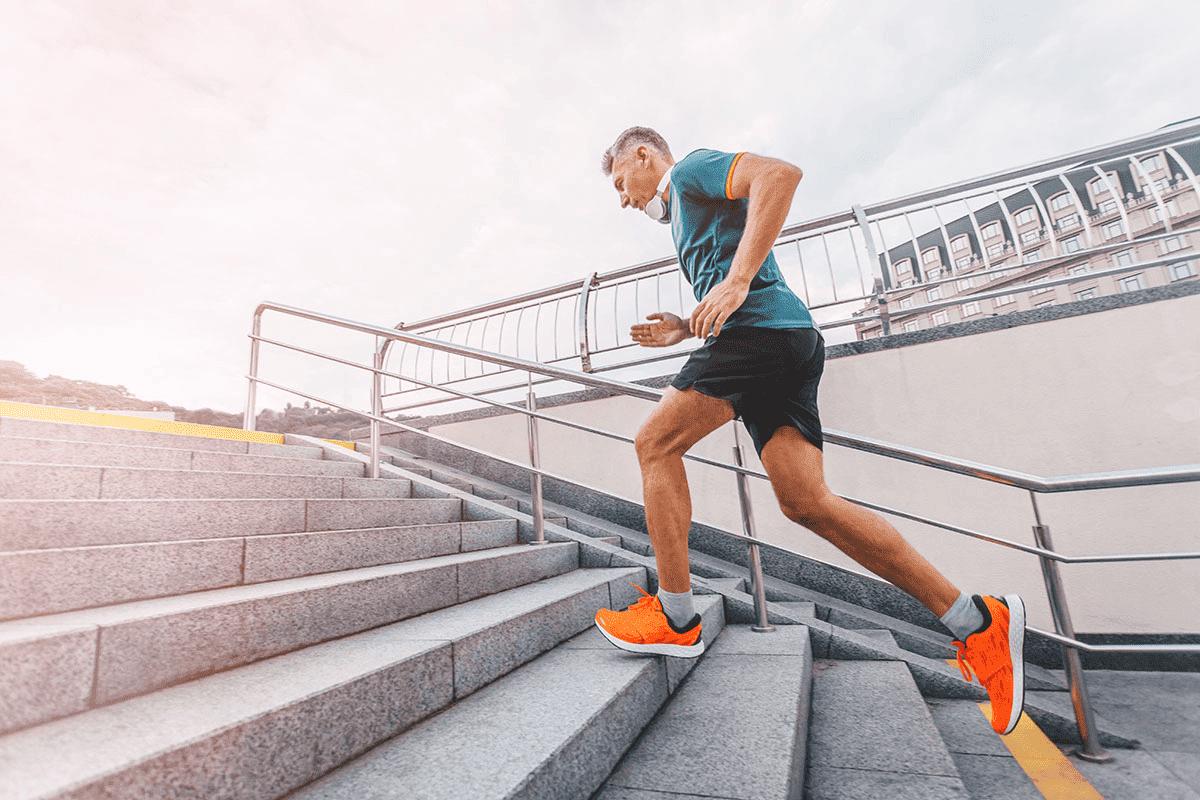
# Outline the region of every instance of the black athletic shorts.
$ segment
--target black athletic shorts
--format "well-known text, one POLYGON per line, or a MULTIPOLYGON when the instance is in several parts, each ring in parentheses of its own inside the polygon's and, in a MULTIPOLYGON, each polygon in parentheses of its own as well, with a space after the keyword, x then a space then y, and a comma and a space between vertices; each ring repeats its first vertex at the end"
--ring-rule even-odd
POLYGON ((761 459, 762 449, 780 425, 792 425, 817 447, 823 450, 823 439, 817 404, 817 392, 824 365, 824 339, 819 330, 812 328, 776 329, 752 326, 734 326, 723 329, 718 336, 709 336, 703 345, 693 351, 671 383, 678 390, 692 387, 704 394, 727 399, 732 403, 736 418, 741 417, 761 459))

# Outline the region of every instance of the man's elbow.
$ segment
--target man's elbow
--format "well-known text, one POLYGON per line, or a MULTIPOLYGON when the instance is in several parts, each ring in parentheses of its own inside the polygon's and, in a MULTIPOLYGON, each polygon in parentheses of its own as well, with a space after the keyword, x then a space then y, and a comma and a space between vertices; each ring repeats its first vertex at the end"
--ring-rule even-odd
POLYGON ((784 162, 780 167, 782 174, 795 184, 797 184, 803 179, 803 172, 801 168, 793 164, 784 162))

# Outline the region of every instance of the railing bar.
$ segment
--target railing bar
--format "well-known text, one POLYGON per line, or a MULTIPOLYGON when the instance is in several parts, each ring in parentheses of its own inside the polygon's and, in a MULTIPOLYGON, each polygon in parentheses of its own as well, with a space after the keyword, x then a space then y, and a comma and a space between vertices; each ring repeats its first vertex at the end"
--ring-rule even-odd
POLYGON ((833 291, 834 304, 839 304, 836 285, 836 280, 833 269, 832 261, 830 255, 826 235, 820 237, 823 246, 833 291))
POLYGON ((799 242, 797 240, 796 246, 798 261, 799 265, 805 304, 810 310, 814 307, 811 304, 811 299, 806 277, 804 262, 799 242))
POLYGON ((845 230, 847 233, 851 251, 852 251, 856 265, 856 270, 860 279, 860 289, 864 294, 860 297, 855 299, 867 299, 872 296, 868 292, 865 282, 865 276, 860 255, 853 239, 853 228, 848 226, 845 230))

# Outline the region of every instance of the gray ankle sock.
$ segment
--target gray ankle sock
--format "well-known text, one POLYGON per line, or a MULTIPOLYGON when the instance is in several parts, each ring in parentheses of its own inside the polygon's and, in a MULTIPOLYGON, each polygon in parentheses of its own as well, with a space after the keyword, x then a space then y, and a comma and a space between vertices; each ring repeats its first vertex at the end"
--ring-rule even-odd
POLYGON ((692 619, 695 614, 692 592, 690 588, 685 592, 675 593, 666 591, 660 587, 656 592, 665 613, 673 624, 677 627, 684 625, 692 619))
POLYGON ((972 600, 970 595, 960 591, 959 596, 944 615, 940 617, 941 622, 961 641, 965 642, 966 636, 975 632, 983 623, 983 616, 972 600))

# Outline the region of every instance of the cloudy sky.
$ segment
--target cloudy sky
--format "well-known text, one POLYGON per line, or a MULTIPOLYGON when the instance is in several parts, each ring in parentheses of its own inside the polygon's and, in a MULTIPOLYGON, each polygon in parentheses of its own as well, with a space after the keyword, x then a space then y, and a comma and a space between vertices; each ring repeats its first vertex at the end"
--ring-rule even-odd
MULTIPOLYGON (((623 128, 640 123, 664 133, 677 158, 698 147, 751 151, 790 160, 805 169, 789 222, 1137 134, 1199 113, 1196 4, 1189 2, 1037 2, 547 3, 252 2, 0 2, 0 359, 17 360, 36 372, 124 385, 141 398, 238 412, 243 404, 250 314, 265 299, 389 325, 671 254, 669 231, 620 204, 599 166, 599 156, 623 128)), ((266 355, 264 376, 340 401, 359 400, 362 384, 266 355)), ((266 331, 366 359, 366 337, 334 339, 269 320, 266 331)), ((283 394, 263 391, 262 404, 282 408, 283 394)))

